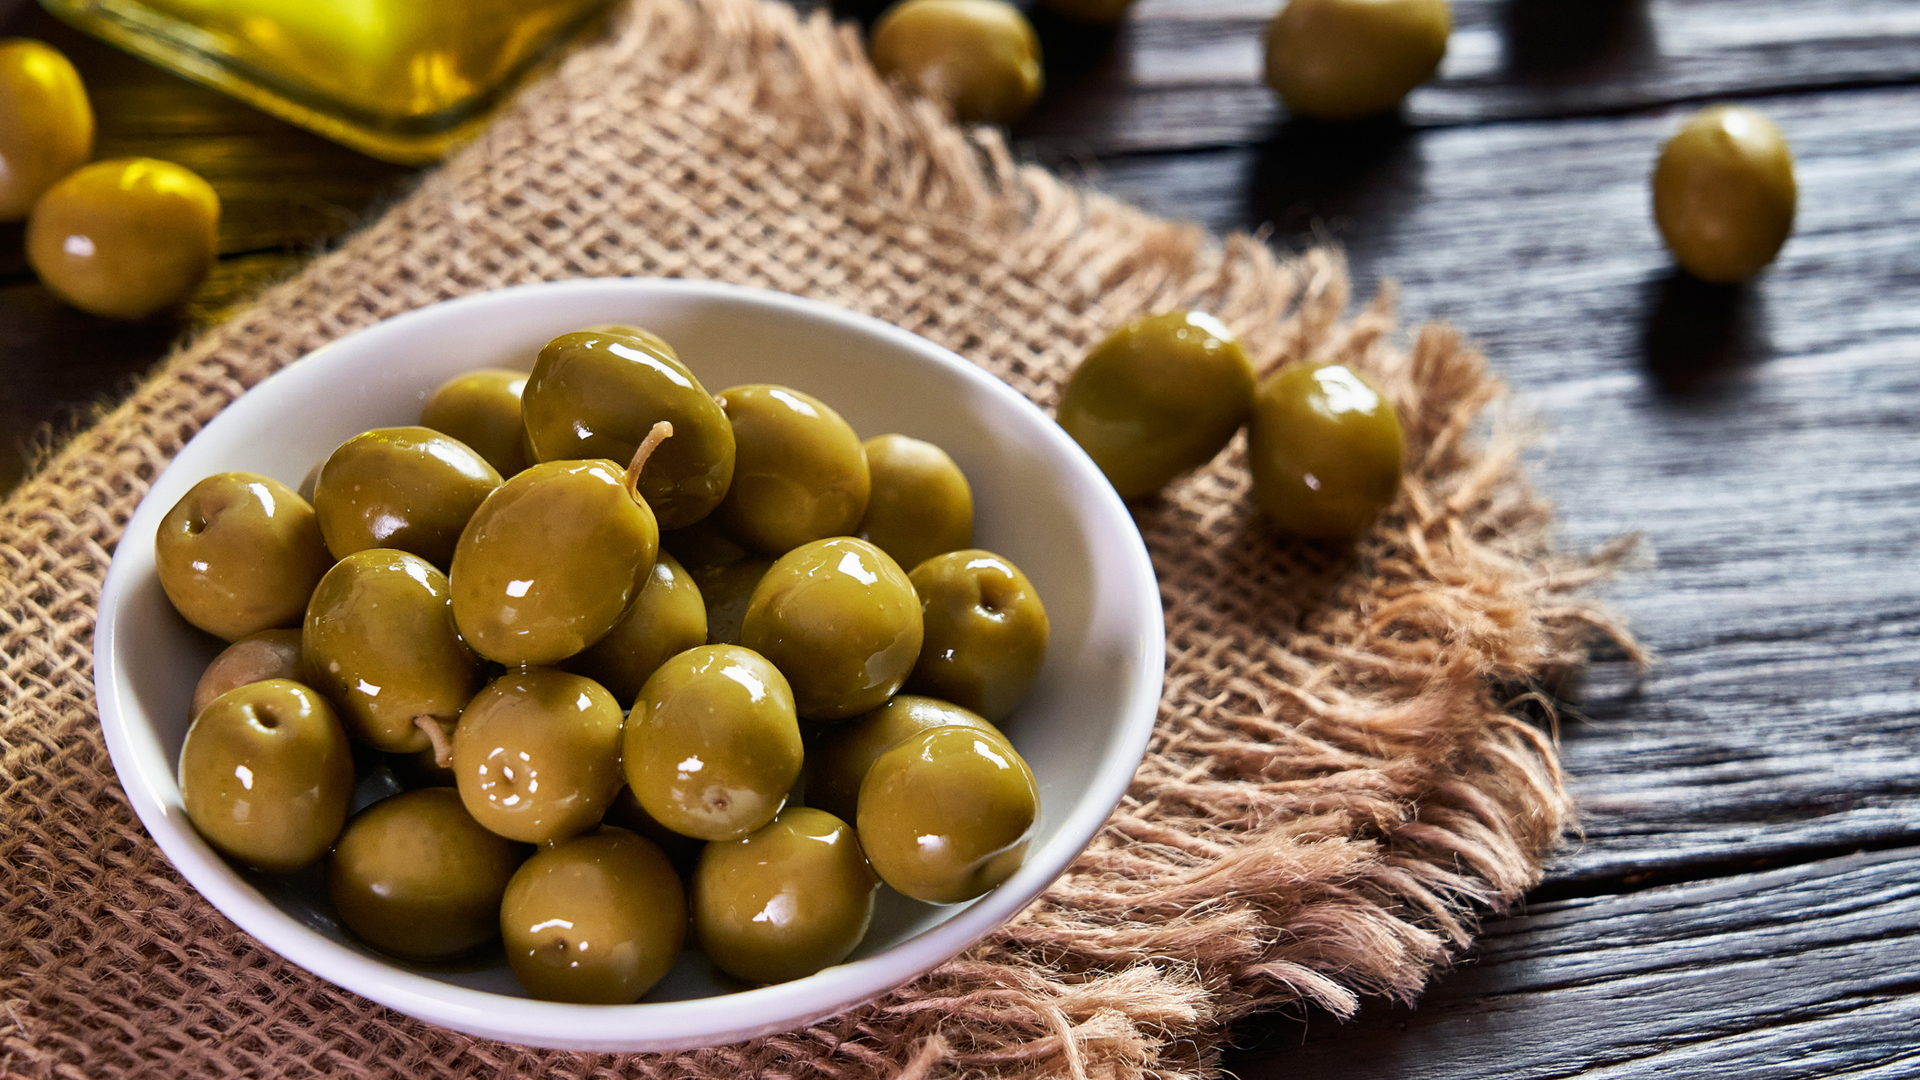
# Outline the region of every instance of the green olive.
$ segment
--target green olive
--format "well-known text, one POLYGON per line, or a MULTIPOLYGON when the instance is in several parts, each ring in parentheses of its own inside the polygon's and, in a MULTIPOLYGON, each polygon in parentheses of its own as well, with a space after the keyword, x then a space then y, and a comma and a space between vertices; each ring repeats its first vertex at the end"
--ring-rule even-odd
POLYGON ((493 939, 500 932, 499 907, 509 881, 527 854, 526 849, 481 827, 466 811, 456 793, 445 787, 432 787, 387 797, 353 816, 339 838, 328 865, 329 892, 339 918, 353 933, 380 951, 411 960, 438 961, 458 957, 493 939))
POLYGON ((314 590, 303 629, 302 649, 309 678, 339 709, 353 736, 386 752, 415 752, 431 746, 430 736, 416 722, 424 716, 445 723, 456 719, 480 685, 480 662, 456 633, 450 617, 450 586, 447 576, 418 556, 390 549, 371 549, 348 556, 331 569, 314 590))
POLYGON ((1271 22, 1266 41, 1266 83, 1279 94, 1292 114, 1326 120, 1351 120, 1394 110, 1407 93, 1433 75, 1445 54, 1452 24, 1448 0, 1289 0, 1271 22))
POLYGON ((903 0, 884 12, 873 26, 869 50, 875 69, 884 77, 895 78, 946 107, 959 121, 1004 124, 1018 119, 1039 99, 1044 83, 1038 36, 1019 9, 1003 0, 903 0))
POLYGON ((187 300, 210 269, 217 255, 218 196, 205 180, 180 165, 146 158, 97 161, 65 176, 44 193, 34 207, 27 228, 26 246, 29 261, 44 284, 64 301, 91 314, 120 319, 144 319, 187 300))
POLYGON ((475 512, 457 544, 451 570, 454 618, 462 635, 478 654, 505 665, 553 664, 577 653, 606 635, 622 617, 650 574, 657 555, 658 525, 646 503, 631 496, 621 467, 610 461, 555 461, 533 466, 501 485, 475 512))
POLYGON ((1697 113, 1665 144, 1652 177, 1655 218, 1669 249, 1683 268, 1705 281, 1728 284, 1750 279, 1773 260, 1791 232, 1796 210, 1797 190, 1792 152, 1776 127, 1764 114, 1745 106, 1718 106, 1697 113))
POLYGON ((181 795, 188 818, 213 847, 236 860, 270 871, 291 872, 317 861, 333 844, 345 821, 354 784, 352 753, 342 726, 322 694, 294 681, 273 679, 245 685, 219 696, 193 720, 182 747, 179 766, 181 795))
POLYGON ((794 807, 782 811, 773 821, 739 841, 709 843, 702 852, 692 883, 693 924, 703 951, 725 972, 747 983, 768 984, 802 978, 841 961, 859 944, 871 922, 880 881, 871 868, 851 827, 836 816, 817 809, 794 807))
POLYGON ((716 645, 693 648, 666 661, 647 682, 626 721, 622 759, 626 779, 643 808, 660 823, 681 834, 706 840, 737 840, 765 824, 780 810, 802 767, 803 749, 791 690, 783 674, 760 655, 738 646, 716 645))
POLYGON ((826 729, 808 749, 804 772, 807 803, 847 821, 855 820, 860 787, 872 765, 884 753, 915 735, 940 727, 965 727, 999 734, 998 730, 976 713, 940 699, 902 693, 869 713, 826 729))
POLYGON ((1175 477, 1210 461, 1231 439, 1250 412, 1256 380, 1252 367, 1232 332, 1209 314, 1174 311, 1141 318, 1109 336, 1091 351, 1069 379, 1058 409, 1059 424, 1086 450, 1124 499, 1156 492, 1175 477))
POLYGON ((881 705, 903 685, 921 651, 923 634, 921 606, 907 575, 879 547, 855 538, 841 537, 805 544, 778 559, 755 588, 742 624, 741 644, 767 658, 788 677, 800 715, 815 719, 839 719, 857 715, 881 705))
POLYGON ((238 640, 217 655, 205 670, 195 688, 190 708, 190 716, 197 716, 211 701, 230 690, 255 682, 276 678, 299 681, 304 677, 300 643, 303 632, 297 629, 273 629, 261 631, 238 640))
POLYGON ((701 592, 688 572, 669 554, 662 550, 640 593, 625 616, 602 639, 565 662, 566 669, 594 679, 622 702, 631 702, 654 671, 671 656, 707 642, 707 613, 701 592))
POLYGON ((658 338, 599 329, 574 332, 553 339, 541 351, 526 384, 521 408, 534 452, 541 461, 608 458, 625 467, 656 422, 670 422, 673 434, 653 452, 639 478, 638 488, 664 528, 677 528, 698 521, 718 506, 728 490, 735 467, 734 431, 717 403, 671 350, 657 347, 658 338))
POLYGON ((93 114, 79 74, 63 54, 43 42, 26 39, 0 39, 0 115, 9 118, 0 128, 0 221, 18 221, 27 217, 38 197, 58 180, 83 165, 91 154, 95 126, 93 114))
POLYGON ((1050 635, 1050 623, 1044 606, 1028 578, 1010 561, 985 550, 974 549, 937 556, 917 566, 909 578, 921 602, 926 638, 909 684, 912 690, 958 704, 996 722, 1004 720, 1023 701, 1040 675, 1050 635))
POLYGON ((420 424, 455 438, 485 458, 503 478, 515 475, 533 462, 522 417, 521 396, 528 379, 527 373, 494 367, 466 372, 441 385, 428 399, 422 411, 420 424))
POLYGON ((551 668, 525 668, 502 675, 477 694, 462 715, 453 736, 453 765, 461 799, 476 821, 502 836, 530 843, 554 843, 582 833, 600 822, 622 784, 621 756, 622 718, 619 704, 598 682, 551 668))
POLYGON ((462 530, 484 499, 503 483, 499 472, 465 443, 427 427, 411 426, 373 429, 348 439, 327 458, 317 479, 313 504, 324 537, 335 559, 369 548, 391 548, 411 552, 444 569, 449 566, 462 530))
POLYGON ((946 452, 933 444, 893 433, 867 440, 863 445, 871 477, 871 493, 859 534, 885 551, 903 568, 909 568, 934 555, 972 545, 973 503, 971 489, 962 471, 946 452))
POLYGON ((733 426, 737 450, 733 484, 719 510, 719 524, 731 537, 775 557, 813 540, 855 533, 865 512, 872 484, 859 438, 840 415, 811 395, 778 386, 757 384, 731 387, 717 398, 733 426))
POLYGON ((681 951, 687 927, 687 905, 680 879, 663 853, 651 842, 624 829, 604 828, 536 853, 512 876, 499 910, 500 927, 510 965, 521 985, 536 999, 593 1004, 624 1004, 636 1001, 664 977, 681 951))
POLYGON ((932 903, 958 903, 982 895, 1012 875, 1023 862, 1038 814, 1038 788, 1029 767, 1005 739, 991 732, 945 726, 914 736, 878 757, 861 787, 857 823, 859 838, 876 872, 888 885, 908 896, 932 903))
POLYGON ((252 473, 236 472, 213 475, 197 483, 164 517, 155 539, 156 570, 163 590, 180 614, 199 628, 231 642, 269 628, 297 625, 315 586, 332 563, 311 505, 278 481, 252 473))
POLYGON ((1288 367, 1267 378, 1258 391, 1249 432, 1248 453, 1254 501, 1276 525, 1289 532, 1317 539, 1352 539, 1365 531, 1398 493, 1405 446, 1397 412, 1374 385, 1351 369, 1338 364, 1307 364, 1288 367))

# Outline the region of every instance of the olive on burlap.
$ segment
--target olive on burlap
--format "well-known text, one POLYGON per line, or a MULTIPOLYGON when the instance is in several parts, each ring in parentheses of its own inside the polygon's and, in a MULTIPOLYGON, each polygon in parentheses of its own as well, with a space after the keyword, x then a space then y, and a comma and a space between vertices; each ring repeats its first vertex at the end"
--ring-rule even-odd
MULTIPOLYGON (((1434 432, 1467 431, 1496 384, 1480 357, 1444 328, 1419 333, 1419 363, 1396 363, 1385 319, 1342 323, 1352 297, 1334 256, 1282 260, 1262 244, 1169 224, 1000 157, 882 87, 839 28, 757 0, 631 0, 606 35, 516 97, 504 118, 386 213, 227 322, 204 331, 101 426, 78 437, 11 497, 0 530, 13 569, 0 585, 0 648, 27 677, 0 685, 0 741, 59 764, 8 774, 9 830, 0 834, 0 896, 11 916, 1 942, 14 1050, 51 1075, 122 1061, 125 1072, 184 1077, 309 1073, 322 1062, 431 1080, 510 1074, 576 1076, 612 1060, 454 1036, 344 992, 264 950, 179 881, 124 802, 88 795, 113 789, 85 663, 105 559, 155 470, 240 388, 342 334, 446 296, 583 273, 681 275, 778 286, 917 329, 1046 404, 1102 328, 1177 302, 1238 325, 1253 356, 1333 355, 1365 341, 1409 432, 1408 500, 1431 511, 1418 558, 1402 523, 1384 519, 1369 537, 1367 562, 1330 579, 1325 564, 1249 525, 1243 466, 1224 456, 1137 518, 1166 606, 1168 681, 1157 740, 1135 777, 1136 799, 1177 784, 1181 799, 1128 802, 1014 938, 995 932, 942 971, 796 1033, 623 1063, 702 1080, 770 1072, 894 1075, 923 1060, 935 1074, 1215 1076, 1226 1037, 1220 1009, 1350 1008, 1364 990, 1412 997, 1447 951, 1465 945, 1473 916, 1517 901, 1570 816, 1551 745, 1478 681, 1445 677, 1469 667, 1524 681, 1583 656, 1598 613, 1562 591, 1580 578, 1546 556, 1550 512, 1526 487, 1512 443, 1434 442, 1434 432), (1464 640, 1440 614, 1465 596, 1499 596, 1503 615, 1464 640), (1393 603, 1391 632, 1372 632, 1362 615, 1393 603), (1399 831, 1403 807, 1419 807, 1420 843, 1399 831), (1292 670, 1238 659, 1326 657, 1292 670), (41 903, 46 882, 62 882, 62 904, 41 903), (297 1030, 288 1041, 227 1035, 297 1030), (1348 812, 1296 818, 1300 804, 1348 812), (1210 746, 1180 741, 1205 723, 1210 746), (1308 724, 1313 741, 1275 738, 1308 724), (1328 771, 1327 744, 1351 764, 1328 771), (1486 499, 1450 500, 1471 483, 1486 499)), ((1000 543, 987 515, 976 543, 1000 543)))

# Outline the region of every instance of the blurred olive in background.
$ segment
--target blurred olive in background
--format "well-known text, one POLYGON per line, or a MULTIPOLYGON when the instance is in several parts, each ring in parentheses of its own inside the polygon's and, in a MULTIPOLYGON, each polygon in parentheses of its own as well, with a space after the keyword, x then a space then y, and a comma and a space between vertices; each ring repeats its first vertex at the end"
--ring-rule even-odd
POLYGON ((187 300, 215 262, 220 201, 208 182, 182 166, 145 157, 97 161, 70 174, 46 191, 34 208, 28 224, 26 242, 28 259, 44 284, 68 304, 95 315, 132 320, 147 318, 187 300))
POLYGON ((1798 199, 1792 151, 1774 124, 1764 114, 1743 105, 1712 106, 1692 116, 1662 149, 1652 179, 1655 218, 1670 252, 1685 270, 1706 281, 1725 284, 1748 280, 1773 260, 1791 231, 1798 199))
POLYGON ((869 47, 872 63, 882 76, 896 79, 949 107, 956 118, 964 122, 1011 123, 1025 113, 1040 96, 1044 81, 1037 35, 1023 14, 1005 0, 904 0, 882 14, 873 27, 869 47))
POLYGON ((43 42, 27 39, 0 39, 0 138, 0 221, 17 221, 26 218, 39 196, 57 181, 84 164, 91 154, 95 127, 94 117, 80 76, 64 55, 43 42))
POLYGON ((1395 108, 1408 92, 1434 74, 1445 54, 1452 23, 1448 0, 1290 0, 1270 24, 1266 46, 1265 79, 1295 115, 1327 120, 1350 120, 1380 114, 1395 108))

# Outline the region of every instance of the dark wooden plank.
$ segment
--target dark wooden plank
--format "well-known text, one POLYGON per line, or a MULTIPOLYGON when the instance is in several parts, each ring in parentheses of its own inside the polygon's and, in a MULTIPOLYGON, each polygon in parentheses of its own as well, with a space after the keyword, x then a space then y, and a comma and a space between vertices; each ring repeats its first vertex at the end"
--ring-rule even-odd
MULTIPOLYGON (((1455 32, 1438 78, 1410 95, 1405 114, 1419 126, 1627 111, 1676 101, 1821 88, 1912 82, 1920 78, 1920 7, 1900 0, 1454 0, 1455 32)), ((1279 5, 1272 0, 1141 0, 1118 31, 1095 31, 1040 14, 1037 20, 1048 62, 1050 90, 1034 112, 1015 129, 1030 153, 1051 161, 1143 150, 1161 151, 1256 142, 1268 137, 1284 112, 1261 81, 1265 27, 1279 5)))
POLYGON ((1671 273, 1649 216, 1646 175, 1671 115, 1417 131, 1390 124, 1332 137, 1323 129, 1290 129, 1258 148, 1107 163, 1095 178, 1114 192, 1222 229, 1273 223, 1284 246, 1327 235, 1350 246, 1357 280, 1400 279, 1408 319, 1449 318, 1468 330, 1551 428, 1539 478, 1560 504, 1563 535, 1575 547, 1638 529, 1657 565, 1622 578, 1612 595, 1661 657, 1642 685, 1605 667, 1590 682, 1585 720, 1565 725, 1565 760, 1587 812, 1584 842, 1553 865, 1554 887, 1569 892, 1813 855, 1849 847, 1920 841, 1920 570, 1910 556, 1920 545, 1920 308, 1912 300, 1919 278, 1920 90, 1899 89, 1771 99, 1766 106, 1792 138, 1800 161, 1801 217, 1780 262, 1749 289, 1712 289, 1671 273))
POLYGON ((1358 1022, 1343 1025, 1322 1017, 1303 1023, 1262 1024, 1257 1046, 1229 1060, 1229 1069, 1248 1080, 1297 1076, 1431 1080, 1741 1076, 1750 1080, 1796 1080, 1815 1077, 1892 1078, 1920 1075, 1920 855, 1909 851, 1858 855, 1757 874, 1597 899, 1542 905, 1528 914, 1491 924, 1471 960, 1441 979, 1414 1008, 1369 1007, 1358 1022))

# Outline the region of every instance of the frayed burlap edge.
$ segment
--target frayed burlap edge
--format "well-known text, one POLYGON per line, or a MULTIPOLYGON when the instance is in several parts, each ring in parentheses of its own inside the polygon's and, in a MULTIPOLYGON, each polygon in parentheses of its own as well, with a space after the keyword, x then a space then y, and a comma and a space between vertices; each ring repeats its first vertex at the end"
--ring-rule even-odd
POLYGON ((1326 252, 1284 261, 1245 236, 1215 240, 1013 164, 993 134, 964 132, 877 82, 850 32, 753 0, 631 0, 607 41, 578 53, 384 218, 172 357, 131 399, 71 443, 0 508, 5 711, 0 725, 0 1069, 11 1075, 806 1076, 1193 1077, 1216 1067, 1225 1025, 1252 1012, 1314 1004, 1345 1015, 1367 994, 1407 999, 1470 938, 1476 917, 1515 901, 1569 822, 1570 808, 1550 741, 1522 717, 1539 679, 1579 664, 1591 634, 1625 632, 1577 595, 1609 562, 1552 557, 1549 512, 1521 475, 1522 431, 1479 420, 1501 389, 1453 331, 1428 326, 1398 349, 1384 300, 1348 320, 1345 269, 1326 252), (94 712, 90 642, 101 580, 117 535, 150 482, 190 435, 247 387, 314 347, 385 317, 457 294, 545 279, 611 274, 709 277, 812 295, 893 321, 967 355, 1047 406, 1067 369, 1104 330, 1147 310, 1201 306, 1234 325, 1264 369, 1313 355, 1349 361, 1378 376, 1404 417, 1411 447, 1403 496, 1370 534, 1349 550, 1276 539, 1250 510, 1242 445, 1135 511, 1161 579, 1168 620, 1167 687, 1153 744, 1123 805, 1067 875, 1013 923, 924 979, 808 1030, 668 1057, 575 1054, 510 1047, 430 1028, 326 985, 259 948, 180 882, 129 813, 107 761, 94 712))

